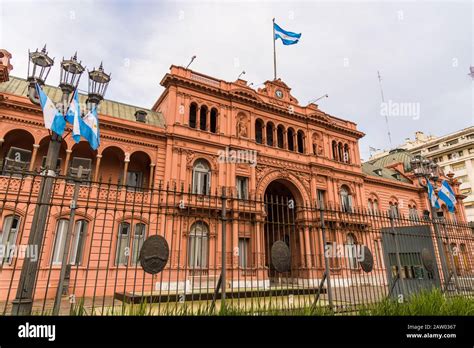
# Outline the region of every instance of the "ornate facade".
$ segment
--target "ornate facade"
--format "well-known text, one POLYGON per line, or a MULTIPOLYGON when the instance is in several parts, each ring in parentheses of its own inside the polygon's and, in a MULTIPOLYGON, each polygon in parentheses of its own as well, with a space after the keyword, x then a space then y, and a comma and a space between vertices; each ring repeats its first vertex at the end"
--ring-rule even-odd
MULTIPOLYGON (((169 266, 173 271, 167 286, 187 281, 188 274, 180 273, 180 269, 219 268, 219 256, 214 259, 195 255, 179 258, 178 250, 190 250, 195 245, 208 243, 205 254, 220 253, 219 234, 221 225, 211 217, 220 213, 220 204, 205 200, 208 195, 219 195, 224 187, 231 196, 244 201, 263 199, 267 196, 289 196, 300 209, 294 219, 307 222, 297 233, 297 263, 307 269, 320 270, 313 275, 301 273, 300 278, 320 278, 324 263, 311 250, 315 247, 322 248, 320 239, 311 233, 311 225, 315 217, 300 208, 312 206, 340 207, 345 212, 368 210, 373 213, 394 210, 398 214, 418 219, 428 207, 426 194, 406 165, 407 159, 400 155, 388 158, 384 162, 361 164, 358 141, 364 135, 353 122, 328 115, 315 104, 301 105, 282 80, 266 81, 263 88, 254 90, 243 80, 227 82, 177 66, 171 66, 170 72, 163 77, 161 83, 165 90, 150 110, 106 100, 100 104, 101 147, 93 152, 85 141, 75 144, 69 135, 64 138, 57 170, 60 175, 67 176, 75 158, 91 159, 90 181, 97 183, 123 184, 144 196, 164 187, 176 188, 196 196, 173 200, 174 212, 179 211, 179 204, 192 207, 201 196, 201 205, 195 219, 185 221, 179 228, 166 224, 167 216, 136 217, 126 194, 117 193, 111 198, 84 194, 81 199, 125 200, 110 220, 104 216, 98 225, 94 211, 86 211, 75 219, 82 222, 77 229, 87 229, 83 241, 85 251, 77 263, 97 262, 96 280, 106 278, 109 267, 124 272, 119 282, 128 276, 124 269, 129 263, 119 255, 124 246, 122 237, 133 232, 140 242, 149 233, 168 235, 171 254, 169 266), (202 201, 207 203, 206 213, 202 213, 202 201), (239 161, 238 154, 251 156, 239 161), (97 235, 105 236, 107 247, 97 235), (104 253, 106 262, 100 257, 104 253)), ((30 102, 26 95, 27 81, 11 76, 9 81, 0 84, 0 157, 3 161, 3 170, 12 147, 27 150, 27 171, 40 172, 49 141, 49 133, 43 126, 41 109, 30 102)), ((269 212, 251 208, 247 211, 232 210, 232 222, 250 214, 249 222, 243 229, 234 223, 228 232, 228 263, 254 270, 248 274, 250 280, 260 279, 264 283, 270 276, 268 272, 268 241, 263 237, 269 212), (231 251, 247 249, 247 242, 252 255, 248 264, 231 251)), ((67 218, 70 210, 53 209, 47 228, 42 266, 45 272, 54 268, 55 244, 62 229, 60 221, 67 218)), ((0 194, 0 223, 6 233, 6 221, 16 215, 24 233, 18 243, 26 243, 32 213, 28 204, 9 204, 8 196, 0 194)), ((146 198, 150 207, 161 205, 165 198, 151 194, 146 198)), ((60 89, 47 86, 44 91, 56 102, 60 99, 60 89)), ((8 173, 4 170, 0 179, 0 192, 7 190, 8 173)), ((349 236, 338 236, 333 240, 364 239, 355 232, 349 236)), ((456 219, 465 220, 464 211, 461 206, 456 212, 456 219)), ((4 279, 9 279, 8 266, 3 264, 4 279)), ((44 288, 49 279, 40 275, 39 281, 44 288)), ((9 285, 3 280, 0 291, 4 294, 9 285)), ((451 181, 457 193, 459 184, 451 181)), ((140 245, 126 245, 139 250, 140 245)))

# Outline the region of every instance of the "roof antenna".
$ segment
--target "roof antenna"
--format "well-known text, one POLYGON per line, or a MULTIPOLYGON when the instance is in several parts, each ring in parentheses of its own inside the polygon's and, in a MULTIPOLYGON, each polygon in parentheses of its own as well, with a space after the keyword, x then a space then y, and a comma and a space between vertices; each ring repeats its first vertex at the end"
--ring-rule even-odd
MULTIPOLYGON (((389 142, 390 148, 392 148, 392 142, 390 130, 389 126, 388 117, 387 113, 386 112, 385 118, 387 130, 389 142)), ((382 79, 380 74, 379 71, 377 71, 380 88, 381 93, 382 103, 386 103, 384 101, 384 96, 383 92, 382 83, 381 84, 382 79)))
POLYGON ((187 70, 188 68, 192 63, 196 57, 196 55, 193 55, 190 62, 189 63, 186 67, 187 70))
POLYGON ((241 76, 245 74, 245 71, 242 71, 238 76, 237 80, 238 78, 239 80, 241 76))
POLYGON ((324 95, 319 97, 311 100, 307 103, 309 104, 316 103, 318 101, 323 98, 327 98, 329 97, 328 94, 326 94, 324 95))

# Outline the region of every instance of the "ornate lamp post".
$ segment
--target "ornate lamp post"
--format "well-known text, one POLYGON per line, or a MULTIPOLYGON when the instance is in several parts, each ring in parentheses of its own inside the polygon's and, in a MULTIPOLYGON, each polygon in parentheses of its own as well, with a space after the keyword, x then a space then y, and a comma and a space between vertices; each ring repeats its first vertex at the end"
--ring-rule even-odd
MULTIPOLYGON (((428 193, 428 184, 431 180, 433 188, 435 188, 440 176, 439 167, 435 162, 420 156, 415 156, 410 162, 413 171, 419 182, 420 186, 424 187, 428 193), (425 183, 422 182, 424 178, 425 183)), ((439 231, 436 213, 432 206, 431 202, 429 202, 430 211, 434 228, 435 236, 437 240, 437 246, 442 268, 443 278, 446 286, 448 285, 449 279, 446 259, 442 241, 439 231)), ((455 273, 456 282, 457 284, 457 278, 455 273)), ((430 200, 429 195, 428 196, 428 200, 430 200)))
MULTIPOLYGON (((47 154, 45 168, 38 194, 38 202, 34 214, 29 237, 28 244, 36 248, 41 254, 41 248, 48 216, 53 186, 56 175, 55 170, 63 138, 52 131, 47 154)), ((17 290, 16 297, 13 301, 12 313, 18 315, 27 315, 31 314, 32 306, 32 296, 35 285, 38 268, 38 260, 32 260, 25 257, 20 276, 19 285, 17 290)), ((29 83, 28 95, 30 100, 37 105, 41 105, 35 87, 36 83, 43 85, 55 61, 48 56, 45 46, 41 51, 29 52, 28 75, 27 79, 29 83)), ((70 96, 77 87, 81 76, 85 69, 80 62, 77 61, 77 53, 68 60, 63 59, 61 63, 60 80, 59 86, 62 91, 62 113, 65 115, 70 100, 70 96)), ((93 98, 97 95, 101 97, 97 102, 98 104, 102 99, 105 92, 105 88, 98 88, 89 98, 93 98)))
POLYGON ((97 105, 102 101, 111 78, 111 75, 104 72, 102 62, 97 70, 89 71, 88 97, 87 102, 93 104, 97 105))

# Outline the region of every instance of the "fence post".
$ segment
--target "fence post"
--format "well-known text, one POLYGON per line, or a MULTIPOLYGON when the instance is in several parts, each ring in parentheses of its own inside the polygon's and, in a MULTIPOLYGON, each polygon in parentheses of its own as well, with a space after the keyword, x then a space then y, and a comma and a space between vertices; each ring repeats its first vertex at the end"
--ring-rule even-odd
MULTIPOLYGON (((28 239, 28 245, 37 247, 41 256, 44 236, 46 228, 54 186, 57 175, 51 168, 56 168, 59 153, 62 141, 62 138, 53 132, 51 138, 48 149, 44 174, 42 174, 42 178, 38 194, 38 198, 35 209, 28 239)), ((25 257, 22 267, 15 299, 12 302, 12 315, 31 315, 33 304, 33 294, 35 290, 36 279, 38 272, 39 264, 39 260, 34 261, 25 257)))
POLYGON ((328 298, 330 309, 334 308, 333 307, 332 290, 331 286, 330 267, 328 257, 326 253, 326 239, 325 230, 324 211, 322 206, 320 206, 320 214, 321 226, 323 245, 323 252, 325 264, 325 269, 327 286, 328 298))
POLYGON ((408 294, 408 290, 406 286, 405 279, 405 278, 401 276, 402 274, 402 268, 400 256, 400 248, 398 236, 398 232, 395 229, 394 222, 394 218, 391 212, 390 211, 389 216, 392 232, 392 234, 394 238, 395 243, 395 250, 398 269, 398 279, 400 280, 402 289, 402 295, 407 294, 408 294))
MULTIPOLYGON (((430 208, 431 216, 431 220, 433 225, 434 231, 435 236, 437 241, 438 250, 439 258, 440 256, 441 270, 443 275, 443 279, 445 284, 445 288, 447 289, 448 283, 450 280, 449 274, 449 270, 447 267, 447 261, 445 257, 445 254, 443 245, 437 222, 436 223, 437 219, 434 214, 435 213, 433 208, 431 204, 429 204, 430 208)), ((449 244, 448 247, 449 249, 449 244)))
MULTIPOLYGON (((453 271, 451 272, 453 273, 456 290, 458 294, 460 290, 459 288, 459 284, 457 272, 456 267, 453 256, 453 251, 451 248, 449 240, 449 235, 447 230, 445 221, 442 222, 442 223, 446 237, 446 242, 449 253, 450 262, 452 266, 453 271)), ((446 284, 446 290, 448 285, 449 284, 446 284)), ((451 274, 448 275, 451 276, 451 274)))
POLYGON ((71 211, 70 212, 68 227, 66 234, 66 238, 64 244, 64 249, 61 264, 60 276, 58 285, 56 295, 55 301, 53 309, 53 315, 59 315, 61 301, 65 278, 68 262, 68 258, 71 238, 74 226, 75 226, 74 222, 77 203, 80 187, 83 168, 82 166, 79 166, 77 174, 75 181, 74 191, 70 206, 71 211))
POLYGON ((227 199, 226 194, 226 188, 222 186, 222 193, 221 197, 222 203, 221 215, 222 227, 222 236, 221 243, 222 241, 221 249, 222 247, 221 272, 221 309, 225 307, 226 293, 226 219, 226 203, 227 199))

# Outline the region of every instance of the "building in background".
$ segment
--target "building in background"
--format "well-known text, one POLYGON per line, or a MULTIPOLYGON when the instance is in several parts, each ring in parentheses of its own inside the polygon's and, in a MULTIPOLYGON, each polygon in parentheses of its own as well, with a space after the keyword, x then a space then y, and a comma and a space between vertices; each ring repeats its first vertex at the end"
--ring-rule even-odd
MULTIPOLYGON (((463 202, 465 209, 467 221, 474 221, 474 126, 473 126, 439 137, 427 135, 420 131, 416 132, 414 140, 407 139, 405 143, 397 148, 405 150, 414 155, 420 155, 436 162, 444 172, 446 174, 453 173, 455 179, 461 183, 460 188, 460 193, 465 196, 463 202)), ((369 161, 370 163, 387 156, 390 153, 386 151, 374 154, 369 161)))

